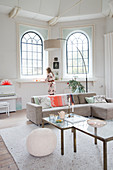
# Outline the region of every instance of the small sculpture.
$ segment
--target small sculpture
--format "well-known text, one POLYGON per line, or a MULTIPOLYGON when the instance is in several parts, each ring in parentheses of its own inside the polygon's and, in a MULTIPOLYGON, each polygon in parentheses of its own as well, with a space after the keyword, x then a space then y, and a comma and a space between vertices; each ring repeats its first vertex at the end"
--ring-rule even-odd
POLYGON ((58 113, 60 117, 60 119, 64 119, 65 117, 65 112, 63 111, 59 112, 58 113))

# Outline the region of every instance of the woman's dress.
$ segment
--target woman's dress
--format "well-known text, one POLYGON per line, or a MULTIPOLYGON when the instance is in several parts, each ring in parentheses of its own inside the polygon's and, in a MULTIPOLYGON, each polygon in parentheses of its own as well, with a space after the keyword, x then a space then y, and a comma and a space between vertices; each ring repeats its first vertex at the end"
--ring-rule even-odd
POLYGON ((47 76, 46 80, 49 84, 48 93, 50 95, 54 95, 56 93, 56 89, 55 78, 52 73, 49 73, 47 76))

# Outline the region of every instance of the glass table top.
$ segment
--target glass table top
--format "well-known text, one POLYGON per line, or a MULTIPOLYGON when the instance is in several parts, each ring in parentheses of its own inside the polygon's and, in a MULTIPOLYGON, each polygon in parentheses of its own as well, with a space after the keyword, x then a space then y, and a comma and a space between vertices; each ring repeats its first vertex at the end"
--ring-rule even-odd
MULTIPOLYGON (((74 113, 74 117, 69 118, 69 119, 69 122, 67 117, 66 116, 66 120, 62 121, 62 123, 56 123, 56 120, 52 119, 50 119, 50 117, 43 118, 43 120, 47 121, 48 123, 52 124, 58 128, 61 129, 68 129, 74 127, 78 130, 79 130, 90 135, 96 136, 94 134, 94 127, 93 127, 90 125, 89 125, 87 121, 92 118, 86 118, 82 116, 76 115, 74 113), (72 123, 70 120, 73 119, 75 120, 72 123)), ((97 136, 105 140, 105 139, 109 139, 113 140, 113 120, 105 120, 106 123, 107 124, 102 127, 98 127, 97 130, 97 136)), ((94 119, 93 117, 92 119, 94 119)))

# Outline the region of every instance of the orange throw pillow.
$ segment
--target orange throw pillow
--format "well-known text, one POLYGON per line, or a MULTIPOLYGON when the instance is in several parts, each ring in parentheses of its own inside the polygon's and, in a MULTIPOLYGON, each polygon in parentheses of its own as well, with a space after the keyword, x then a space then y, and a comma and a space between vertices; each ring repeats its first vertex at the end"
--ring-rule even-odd
POLYGON ((59 107, 63 106, 62 101, 62 100, 61 96, 47 96, 50 98, 51 102, 51 106, 54 107, 59 107))

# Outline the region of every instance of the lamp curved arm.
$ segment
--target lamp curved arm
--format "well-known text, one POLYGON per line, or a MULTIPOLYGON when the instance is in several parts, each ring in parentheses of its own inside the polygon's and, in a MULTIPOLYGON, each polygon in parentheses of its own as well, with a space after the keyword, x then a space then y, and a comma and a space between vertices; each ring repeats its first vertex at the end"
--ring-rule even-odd
POLYGON ((81 52, 78 47, 76 47, 80 54, 82 58, 84 64, 85 70, 86 75, 87 74, 87 70, 84 58, 81 52))

